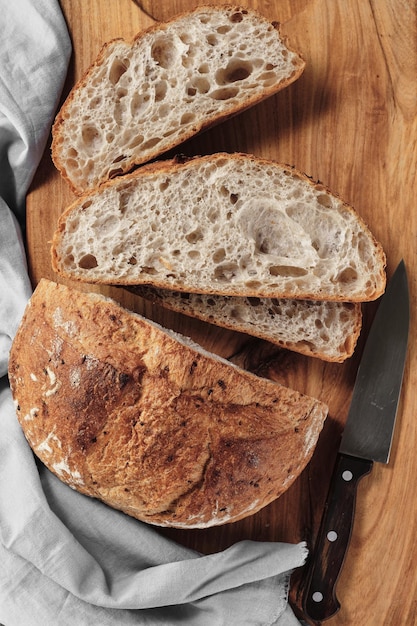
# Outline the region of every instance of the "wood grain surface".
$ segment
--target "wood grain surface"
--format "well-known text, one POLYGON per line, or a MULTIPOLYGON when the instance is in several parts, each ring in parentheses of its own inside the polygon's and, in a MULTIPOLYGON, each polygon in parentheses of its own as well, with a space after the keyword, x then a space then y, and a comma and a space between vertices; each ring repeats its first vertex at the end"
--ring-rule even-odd
MULTIPOLYGON (((257 9, 270 19, 281 22, 283 31, 308 63, 302 77, 289 88, 252 109, 182 145, 181 152, 191 155, 222 151, 244 151, 293 165, 325 184, 356 208, 383 245, 387 255, 389 277, 402 257, 407 265, 411 295, 411 323, 410 346, 390 465, 375 465, 372 473, 360 482, 352 541, 336 591, 342 609, 327 623, 332 626, 411 626, 417 623, 417 494, 417 394, 416 308, 417 292, 417 212, 415 207, 417 150, 417 8, 415 0, 350 0, 258 0, 241 4, 257 9)), ((346 417, 363 342, 375 309, 374 303, 364 306, 364 328, 355 354, 346 364, 330 364, 275 349, 267 344, 159 309, 119 288, 100 289, 126 306, 194 338, 207 348, 275 380, 327 401, 331 411, 313 458, 306 470, 281 498, 256 515, 235 524, 201 531, 155 530, 202 552, 214 552, 242 539, 314 543, 339 442, 346 417)), ((73 53, 63 97, 91 62, 104 42, 115 37, 130 38, 154 22, 205 2, 144 0, 61 0, 73 44, 73 53)), ((71 192, 52 166, 48 145, 27 201, 27 242, 30 271, 34 286, 42 276, 57 280, 50 267, 49 244, 58 216, 73 198, 71 192)), ((291 603, 299 611, 304 569, 298 569, 292 578, 291 603)))

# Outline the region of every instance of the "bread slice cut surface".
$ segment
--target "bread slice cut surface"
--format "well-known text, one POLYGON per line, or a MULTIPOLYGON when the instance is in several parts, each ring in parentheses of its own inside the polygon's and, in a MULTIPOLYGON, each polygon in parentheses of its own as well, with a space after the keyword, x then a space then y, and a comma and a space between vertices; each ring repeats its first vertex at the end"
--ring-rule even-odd
POLYGON ((249 107, 284 88, 300 76, 304 68, 304 62, 280 37, 278 25, 270 22, 254 11, 234 6, 214 7, 202 7, 139 34, 131 44, 119 38, 106 44, 93 64, 72 91, 57 116, 53 130, 52 156, 55 164, 76 193, 80 193, 155 157, 204 129, 249 107))
POLYGON ((255 513, 283 493, 301 472, 311 457, 327 413, 327 407, 319 401, 266 379, 259 378, 204 350, 188 340, 123 309, 113 301, 96 294, 86 294, 42 279, 33 295, 13 343, 10 358, 9 375, 18 418, 31 447, 48 468, 71 487, 143 521, 158 525, 191 528, 202 528, 234 521, 255 513))
POLYGON ((220 326, 248 334, 271 342, 286 349, 332 362, 342 362, 353 354, 362 325, 361 303, 352 303, 269 298, 258 298, 175 292, 144 285, 130 288, 136 294, 168 309, 220 326))
POLYGON ((385 289, 385 256, 382 248, 355 210, 320 184, 316 184, 295 169, 248 155, 219 153, 182 162, 170 161, 147 165, 131 174, 102 185, 99 189, 81 197, 62 215, 53 239, 52 262, 54 270, 69 278, 90 282, 126 285, 148 284, 177 291, 242 296, 350 301, 365 301, 377 298, 385 289))

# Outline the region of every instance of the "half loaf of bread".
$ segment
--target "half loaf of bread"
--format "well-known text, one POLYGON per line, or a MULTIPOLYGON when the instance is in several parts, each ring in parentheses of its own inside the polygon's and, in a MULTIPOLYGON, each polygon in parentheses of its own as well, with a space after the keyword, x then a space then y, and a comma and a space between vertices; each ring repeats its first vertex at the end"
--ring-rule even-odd
POLYGON ((266 379, 259 378, 209 353, 190 341, 122 308, 113 301, 96 294, 85 294, 43 279, 33 294, 13 343, 10 356, 9 375, 19 421, 33 450, 51 471, 73 488, 141 520, 158 525, 193 528, 200 528, 234 521, 254 513, 282 494, 302 471, 312 454, 328 410, 323 403, 266 379))
POLYGON ((249 155, 220 153, 180 162, 176 160, 149 164, 132 173, 109 182, 77 199, 62 215, 53 238, 52 253, 52 269, 69 278, 90 282, 126 285, 149 284, 178 291, 240 296, 349 301, 365 301, 377 298, 385 289, 385 255, 366 225, 354 210, 320 184, 316 184, 295 169, 249 155))
POLYGON ((234 6, 200 7, 165 23, 160 23, 137 35, 132 44, 118 38, 105 45, 96 60, 72 91, 58 114, 53 129, 52 156, 55 164, 76 193, 82 192, 155 157, 204 129, 249 107, 284 88, 300 76, 304 68, 304 61, 281 40, 277 24, 270 22, 254 11, 234 6))
POLYGON ((353 354, 362 325, 362 313, 360 303, 353 303, 267 298, 238 297, 176 292, 143 285, 131 288, 134 293, 154 303, 169 309, 222 327, 241 332, 269 341, 286 349, 332 362, 342 362, 353 354))

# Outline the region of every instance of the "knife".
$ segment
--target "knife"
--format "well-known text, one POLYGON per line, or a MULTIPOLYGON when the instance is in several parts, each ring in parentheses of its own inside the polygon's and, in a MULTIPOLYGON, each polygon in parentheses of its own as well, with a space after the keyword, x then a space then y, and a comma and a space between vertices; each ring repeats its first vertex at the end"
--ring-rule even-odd
POLYGON ((306 583, 303 594, 303 608, 307 617, 316 622, 329 618, 339 610, 340 604, 336 597, 335 586, 344 561, 352 530, 357 486, 360 479, 371 471, 374 461, 388 464, 402 382, 407 349, 409 321, 409 299, 407 277, 404 261, 401 261, 392 277, 380 302, 368 336, 358 370, 347 420, 339 449, 315 548, 307 570, 306 583))

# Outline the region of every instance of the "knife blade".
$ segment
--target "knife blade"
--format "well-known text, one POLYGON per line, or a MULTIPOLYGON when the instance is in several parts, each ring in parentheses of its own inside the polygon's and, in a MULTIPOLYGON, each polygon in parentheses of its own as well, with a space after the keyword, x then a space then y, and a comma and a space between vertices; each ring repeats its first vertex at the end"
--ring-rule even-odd
POLYGON ((366 342, 357 374, 350 407, 334 469, 315 547, 307 569, 306 583, 303 593, 303 608, 307 617, 315 622, 327 619, 339 610, 340 604, 336 596, 335 589, 349 543, 353 524, 357 488, 359 480, 371 471, 374 461, 388 464, 402 384, 407 349, 409 322, 409 296, 405 263, 401 261, 392 277, 380 302, 366 342))

